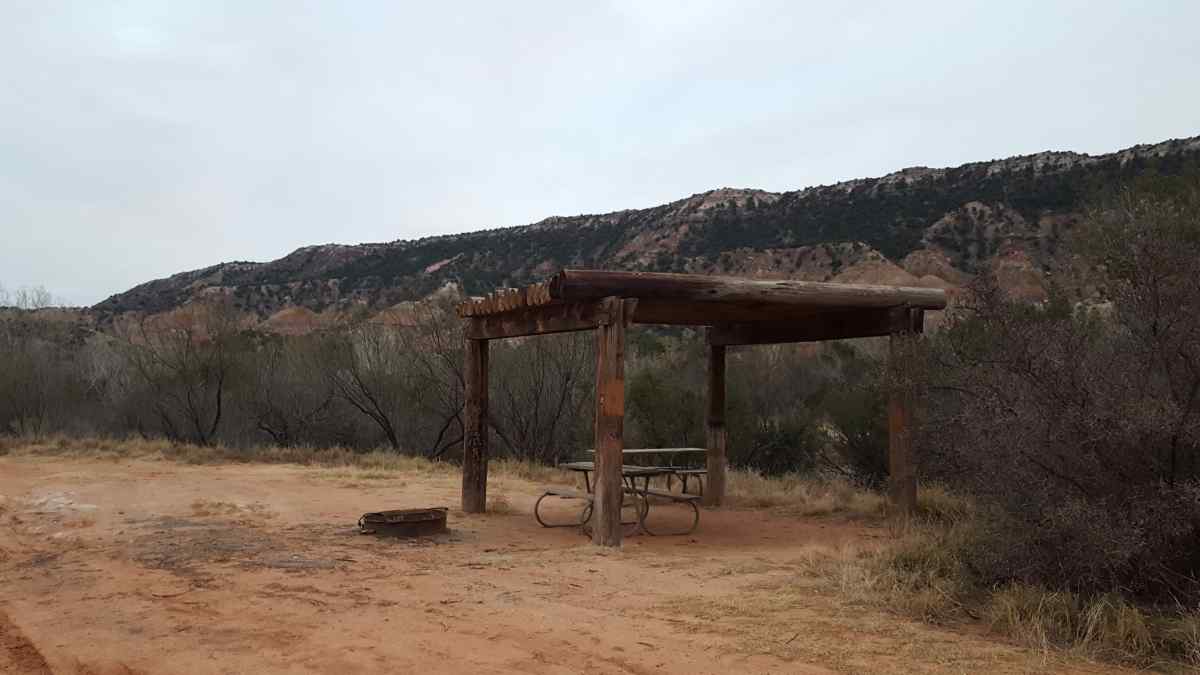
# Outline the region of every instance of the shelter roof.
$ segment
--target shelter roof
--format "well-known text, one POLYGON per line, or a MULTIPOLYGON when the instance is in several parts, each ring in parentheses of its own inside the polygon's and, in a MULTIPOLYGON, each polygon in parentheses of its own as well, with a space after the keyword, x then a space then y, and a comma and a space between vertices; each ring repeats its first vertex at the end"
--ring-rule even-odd
POLYGON ((461 317, 517 316, 542 312, 558 305, 592 302, 612 297, 634 300, 632 321, 636 323, 703 325, 768 321, 785 321, 827 314, 876 314, 894 308, 937 310, 946 307, 946 295, 943 289, 788 280, 768 280, 712 275, 564 269, 545 281, 522 288, 498 290, 484 297, 467 299, 457 307, 461 317))

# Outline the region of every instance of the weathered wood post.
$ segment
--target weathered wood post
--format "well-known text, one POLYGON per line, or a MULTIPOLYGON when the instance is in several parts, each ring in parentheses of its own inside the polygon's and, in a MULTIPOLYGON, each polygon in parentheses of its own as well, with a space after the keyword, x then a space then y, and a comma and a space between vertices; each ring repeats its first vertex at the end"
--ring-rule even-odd
POLYGON ((904 307, 897 310, 897 319, 894 323, 895 328, 889 337, 890 370, 893 378, 890 388, 888 407, 890 497, 892 504, 901 514, 908 515, 914 513, 917 507, 917 485, 916 464, 912 446, 912 402, 911 364, 901 364, 899 360, 910 356, 903 347, 903 341, 923 331, 923 310, 904 307))
POLYGON ((624 372, 626 313, 625 303, 619 297, 609 297, 602 302, 606 307, 597 330, 597 344, 595 436, 595 476, 592 527, 593 544, 605 546, 620 546, 622 541, 621 511, 624 494, 622 476, 623 454, 623 424, 625 403, 624 372))
POLYGON ((708 344, 708 351, 706 424, 707 436, 707 485, 703 494, 703 503, 708 506, 718 506, 722 504, 725 493, 727 433, 725 423, 726 373, 726 346, 708 344))
POLYGON ((486 495, 489 452, 488 441, 488 340, 466 338, 465 344, 464 393, 465 398, 464 413, 464 434, 462 510, 467 513, 480 513, 486 511, 486 495))

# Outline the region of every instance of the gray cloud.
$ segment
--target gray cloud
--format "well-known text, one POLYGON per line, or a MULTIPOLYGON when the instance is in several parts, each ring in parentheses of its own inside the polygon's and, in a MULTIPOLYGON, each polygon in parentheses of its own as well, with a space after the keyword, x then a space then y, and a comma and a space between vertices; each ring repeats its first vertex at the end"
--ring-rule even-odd
POLYGON ((883 173, 908 165, 947 165, 1054 148, 1096 152, 1198 133, 1200 41, 1193 39, 1200 6, 1190 2, 1106 3, 855 3, 847 8, 790 2, 236 3, 18 1, 0 5, 0 229, 0 284, 42 284, 73 303, 91 303, 141 281, 226 260, 270 259, 311 243, 381 241, 527 222, 546 216, 646 206, 724 185, 782 190, 883 173))

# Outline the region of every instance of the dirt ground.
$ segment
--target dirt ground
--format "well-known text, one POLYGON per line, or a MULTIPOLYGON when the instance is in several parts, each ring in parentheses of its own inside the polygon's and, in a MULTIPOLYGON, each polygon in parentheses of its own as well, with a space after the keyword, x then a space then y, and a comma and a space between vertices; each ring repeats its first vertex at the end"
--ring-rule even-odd
MULTIPOLYGON (((458 475, 376 473, 273 465, 190 466, 158 461, 107 461, 0 457, 0 673, 465 673, 824 673, 1121 672, 1005 644, 975 630, 935 628, 847 602, 815 584, 811 596, 779 603, 781 584, 796 585, 804 561, 822 548, 879 543, 888 536, 881 528, 837 519, 802 519, 752 510, 705 511, 698 531, 687 537, 629 536, 622 551, 594 549, 574 528, 542 529, 529 514, 539 486, 514 478, 495 479, 488 488, 505 512, 471 517, 458 512, 458 475), (355 520, 366 510, 449 505, 451 535, 417 542, 387 541, 355 533, 355 520)), ((556 513, 569 518, 574 510, 562 501, 556 513)), ((669 508, 658 511, 666 519, 685 515, 669 508)))

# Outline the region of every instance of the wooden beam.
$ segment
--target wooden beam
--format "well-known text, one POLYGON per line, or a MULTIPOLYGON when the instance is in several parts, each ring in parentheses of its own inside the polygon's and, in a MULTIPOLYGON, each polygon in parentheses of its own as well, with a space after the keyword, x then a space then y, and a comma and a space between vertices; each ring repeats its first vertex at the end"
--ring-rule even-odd
POLYGON ((480 316, 523 308, 524 307, 548 304, 552 302, 548 287, 544 282, 519 289, 499 289, 483 297, 471 297, 458 305, 457 310, 459 316, 465 318, 475 316, 480 316))
POLYGON ((910 330, 910 319, 912 312, 906 307, 894 308, 851 310, 814 314, 798 319, 783 321, 745 322, 718 324, 709 331, 710 345, 747 345, 804 342, 882 336, 910 330))
POLYGON ((463 472, 462 495, 462 510, 467 513, 480 513, 486 511, 486 494, 489 452, 488 441, 488 341, 468 338, 465 343, 464 389, 465 387, 463 472))
POLYGON ((471 317, 466 319, 465 330, 467 337, 473 339, 495 339, 548 334, 594 329, 609 318, 613 306, 602 302, 580 302, 572 303, 526 307, 519 312, 471 317))
POLYGON ((550 296, 559 301, 576 301, 611 297, 634 297, 646 300, 715 302, 724 303, 763 303, 773 306, 790 306, 814 308, 843 308, 888 307, 906 305, 926 309, 943 309, 946 305, 946 295, 942 289, 784 280, 765 280, 705 275, 585 270, 567 270, 561 272, 548 281, 550 296))
POLYGON ((624 495, 622 479, 623 450, 625 335, 626 331, 625 304, 618 297, 605 300, 613 311, 597 330, 597 344, 595 436, 595 474, 592 534, 594 544, 605 546, 620 546, 622 541, 621 512, 624 495))
POLYGON ((919 308, 911 308, 909 314, 908 331, 914 334, 923 334, 924 317, 925 311, 919 308))
POLYGON ((923 311, 914 308, 906 314, 904 327, 891 335, 889 347, 892 374, 900 376, 895 378, 890 388, 888 406, 889 452, 888 456, 889 470, 890 498, 893 506, 900 514, 909 515, 915 513, 917 506, 917 482, 916 465, 912 443, 912 387, 906 374, 909 364, 899 365, 896 360, 906 357, 902 342, 923 331, 923 311))
POLYGON ((799 319, 811 316, 814 312, 813 308, 771 306, 761 303, 750 303, 730 304, 694 301, 676 301, 652 299, 639 299, 639 303, 633 315, 633 322, 641 324, 656 324, 705 326, 731 322, 755 322, 799 319))
POLYGON ((718 345, 709 345, 708 351, 706 425, 707 437, 707 484, 703 492, 703 503, 708 506, 720 506, 724 500, 726 469, 727 460, 726 455, 727 433, 725 424, 726 372, 726 347, 718 345))

